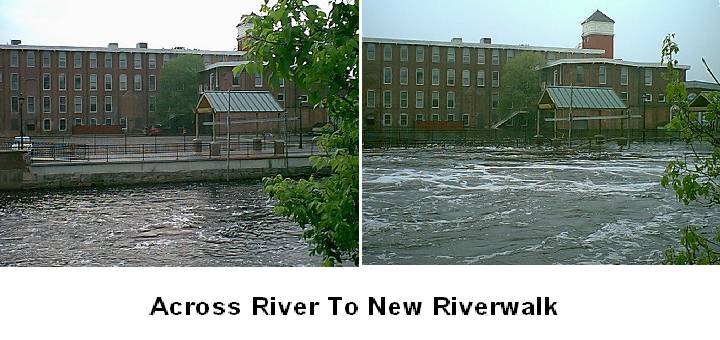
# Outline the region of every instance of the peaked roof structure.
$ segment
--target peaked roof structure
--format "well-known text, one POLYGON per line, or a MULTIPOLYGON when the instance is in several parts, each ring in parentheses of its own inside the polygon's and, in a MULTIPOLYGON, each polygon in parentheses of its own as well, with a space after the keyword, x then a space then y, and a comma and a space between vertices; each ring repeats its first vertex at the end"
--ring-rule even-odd
POLYGON ((266 91, 205 91, 201 97, 196 108, 198 112, 203 113, 205 110, 210 109, 215 112, 227 112, 229 103, 231 113, 246 112, 283 112, 283 109, 270 92, 266 91))
POLYGON ((582 24, 593 21, 598 22, 607 22, 614 23, 614 20, 613 20, 599 10, 596 10, 592 15, 585 20, 582 24))
POLYGON ((625 103, 620 99, 612 88, 598 87, 582 87, 560 86, 549 86, 543 94, 538 105, 551 107, 557 109, 597 109, 595 110, 627 109, 625 103))

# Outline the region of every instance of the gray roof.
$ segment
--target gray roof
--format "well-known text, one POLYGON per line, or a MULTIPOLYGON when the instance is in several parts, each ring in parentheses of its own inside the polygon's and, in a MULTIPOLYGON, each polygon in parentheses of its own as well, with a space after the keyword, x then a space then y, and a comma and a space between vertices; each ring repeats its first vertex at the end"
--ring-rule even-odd
POLYGON ((613 20, 599 10, 596 10, 592 15, 585 20, 582 24, 593 21, 596 22, 609 22, 614 23, 614 20, 613 20))
POLYGON ((206 97, 212 109, 216 112, 228 112, 228 101, 230 102, 230 113, 245 112, 283 112, 284 110, 269 91, 207 91, 203 93, 203 97, 206 97), (228 93, 230 97, 228 100, 228 93))
POLYGON ((707 90, 720 91, 720 85, 719 85, 715 83, 702 81, 685 81, 684 84, 686 88, 695 88, 703 90, 707 90))
MULTIPOLYGON (((661 63, 651 63, 641 62, 625 61, 621 59, 599 58, 581 58, 579 59, 561 59, 554 61, 548 62, 546 66, 540 68, 546 68, 551 67, 562 64, 612 64, 624 66, 640 67, 649 68, 664 68, 668 65, 661 63)), ((687 65, 683 65, 677 64, 674 68, 689 70, 691 66, 687 65)))
POLYGON ((571 103, 573 109, 626 109, 627 107, 623 101, 619 98, 612 88, 593 87, 548 86, 543 95, 539 103, 552 103, 558 109, 567 109, 571 107, 571 103))
POLYGON ((222 67, 234 67, 243 64, 247 64, 250 62, 248 61, 226 61, 224 62, 218 62, 210 64, 205 67, 203 71, 207 71, 215 68, 222 67))
POLYGON ((227 55, 240 56, 245 55, 246 52, 242 51, 216 51, 181 48, 176 48, 168 49, 164 48, 158 49, 147 48, 97 47, 60 46, 30 45, 0 45, 0 50, 21 50, 52 51, 67 51, 72 52, 76 51, 81 52, 109 52, 132 53, 140 53, 185 54, 197 54, 201 55, 206 54, 227 55))
POLYGON ((481 42, 477 43, 463 42, 460 40, 447 42, 447 41, 414 40, 402 39, 374 38, 375 37, 362 37, 362 43, 364 44, 368 43, 387 44, 415 45, 432 46, 455 47, 481 48, 494 49, 507 49, 533 51, 567 53, 602 54, 606 52, 601 49, 564 48, 560 47, 548 47, 524 45, 498 44, 486 44, 481 42))

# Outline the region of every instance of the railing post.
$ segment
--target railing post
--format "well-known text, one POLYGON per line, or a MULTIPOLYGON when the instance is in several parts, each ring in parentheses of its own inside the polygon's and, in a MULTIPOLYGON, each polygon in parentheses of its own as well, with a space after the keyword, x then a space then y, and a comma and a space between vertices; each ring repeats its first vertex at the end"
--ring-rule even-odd
POLYGON ((106 162, 109 162, 109 145, 105 145, 106 149, 106 162))
POLYGON ((145 148, 145 144, 141 144, 142 148, 142 160, 144 163, 145 148))

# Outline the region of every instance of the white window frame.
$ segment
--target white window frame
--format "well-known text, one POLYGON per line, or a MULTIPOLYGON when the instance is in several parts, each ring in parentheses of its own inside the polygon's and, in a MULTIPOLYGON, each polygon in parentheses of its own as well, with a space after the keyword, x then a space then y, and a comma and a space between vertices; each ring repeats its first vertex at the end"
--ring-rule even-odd
POLYGON ((67 97, 65 96, 59 96, 58 99, 58 109, 59 113, 67 113, 67 97), (64 101, 64 106, 63 104, 64 101))
POLYGON ((90 52, 89 55, 89 68, 92 69, 96 69, 97 67, 97 52, 90 52))
POLYGON ((408 102, 409 100, 408 95, 408 91, 400 91, 400 98, 399 96, 400 102, 400 108, 408 108, 408 102))
POLYGON ((81 126, 85 125, 83 123, 83 118, 77 117, 74 120, 74 126, 81 126))
POLYGON ((48 118, 44 118, 43 121, 43 131, 51 131, 52 129, 52 119, 48 118), (46 122, 47 124, 47 129, 46 126, 46 122))
POLYGON ((143 89, 142 79, 142 75, 138 74, 135 74, 133 80, 133 87, 134 91, 142 91, 143 89))
POLYGON ((478 70, 477 73, 476 80, 478 88, 479 87, 484 87, 485 85, 485 71, 483 70, 478 70))
POLYGON ((92 113, 96 113, 98 112, 97 107, 98 105, 97 96, 90 96, 89 103, 89 112, 92 113), (94 104, 94 109, 93 107, 94 104))
POLYGON ((105 74, 104 77, 104 87, 103 87, 105 91, 112 91, 112 74, 105 74))
POLYGON ((622 68, 621 66, 620 85, 628 85, 629 79, 629 71, 627 67, 623 66, 622 68))
POLYGON ((107 69, 112 69, 113 58, 113 54, 109 52, 105 52, 104 55, 104 67, 107 69))
POLYGON ((73 89, 76 91, 81 91, 82 89, 82 75, 80 74, 74 74, 74 84, 73 89), (78 85, 79 83, 79 87, 78 85))
POLYGON ((52 78, 50 73, 43 73, 43 89, 44 91, 48 91, 52 89, 51 82, 52 84, 51 78, 52 78), (47 83, 46 81, 47 79, 47 83), (47 84, 47 88, 46 86, 47 84))
POLYGON ((43 96, 43 113, 51 113, 52 109, 52 101, 50 96, 43 96))
POLYGON ((127 74, 120 74, 119 79, 119 90, 123 91, 127 91, 128 87, 128 83, 127 74))
POLYGON ((420 113, 416 113, 415 116, 415 120, 416 122, 420 121, 424 121, 424 114, 420 113))
POLYGON ((58 68, 66 68, 67 66, 67 53, 64 51, 59 51, 57 55, 58 57, 58 68))
POLYGON ((431 119, 431 121, 439 121, 440 119, 440 114, 434 113, 436 114, 432 114, 431 119))
POLYGON ((456 99, 454 91, 448 91, 447 93, 446 104, 446 108, 449 109, 454 109, 456 106, 456 99), (452 106, 450 105, 451 103, 451 96, 452 98, 452 106))
POLYGON ((98 125, 97 122, 97 118, 93 118, 95 117, 91 118, 90 117, 89 125, 93 126, 97 126, 98 125))
POLYGON ((485 49, 481 48, 478 48, 477 51, 477 64, 483 65, 486 62, 485 57, 485 49))
POLYGON ((10 67, 19 67, 19 52, 15 50, 11 51, 10 52, 10 67))
POLYGON ((433 91, 431 94, 431 108, 437 108, 441 107, 439 105, 440 98, 439 95, 439 91, 433 91))
POLYGON ((61 73, 59 74, 58 75, 58 89, 61 91, 66 91, 67 89, 67 82, 66 75, 65 73, 61 73))
POLYGON ((447 69, 446 76, 446 81, 447 79, 446 85, 449 86, 455 86, 455 69, 447 69))
POLYGON ((408 114, 406 113, 401 113, 399 117, 399 126, 403 126, 404 127, 408 126, 409 120, 408 114), (404 123, 403 121, 404 118, 404 123))
POLYGON ((408 61, 409 57, 408 45, 401 45, 400 48, 400 61, 408 61))
POLYGON ((141 69, 142 69, 142 54, 140 53, 134 53, 133 56, 133 68, 138 70, 141 69))
POLYGON ((644 102, 652 102, 653 100, 652 94, 650 93, 645 93, 643 97, 644 102))
POLYGON ((464 87, 468 87, 471 85, 470 76, 470 70, 463 70, 462 73, 462 84, 464 87))
POLYGON ((436 68, 433 68, 431 71, 431 85, 437 86, 440 85, 440 70, 436 68))
POLYGON ((385 113, 383 117, 383 126, 392 126, 392 115, 389 113, 385 113))
POLYGON ((119 69, 127 69, 128 63, 127 53, 120 53, 119 56, 119 69))
POLYGON ((386 84, 392 84, 392 68, 390 67, 384 67, 383 70, 383 83, 386 84))
POLYGON ((392 108, 392 91, 390 90, 385 90, 383 93, 383 107, 386 108, 392 108))
POLYGON ((621 100, 627 101, 629 97, 628 94, 628 92, 620 92, 620 96, 621 100))
POLYGON ((492 65, 499 65, 500 63, 500 50, 498 49, 493 49, 492 52, 492 65))
POLYGON ((89 90, 92 91, 97 91, 97 74, 90 74, 89 77, 89 90))
POLYGON ((367 60, 376 60, 376 45, 374 44, 367 44, 367 60))
POLYGON ((462 49, 463 57, 462 55, 464 65, 469 65, 470 63, 471 58, 470 57, 470 49, 466 47, 462 49))
POLYGON ((462 117, 463 126, 467 127, 471 125, 470 124, 469 114, 463 114, 462 117))
POLYGON ((35 113, 36 109, 35 104, 35 97, 33 96, 28 96, 26 100, 26 112, 29 113, 35 113), (32 107, 31 109, 31 105, 32 103, 32 107))
POLYGON ((666 97, 664 93, 660 93, 659 95, 658 93, 658 102, 660 103, 664 103, 666 102, 666 98, 664 97, 666 97))
POLYGON ((113 103, 112 96, 104 96, 104 103, 103 101, 104 107, 104 112, 107 113, 112 113, 113 111, 113 103), (110 107, 110 110, 108 110, 108 103, 110 107))
POLYGON ((375 91, 373 90, 367 90, 367 96, 366 103, 366 107, 370 108, 374 108, 376 104, 375 103, 376 100, 375 95, 375 91), (371 99, 372 97, 372 101, 371 99))
POLYGON ((424 50, 425 52, 424 46, 416 46, 415 49, 416 53, 415 54, 415 61, 418 62, 424 62, 424 54, 425 56, 424 50))
POLYGON ((448 122, 454 122, 455 120, 455 114, 453 113, 448 113, 446 117, 448 122))
POLYGON ((416 68, 416 85, 424 85, 424 69, 422 68, 416 68))
POLYGON ((36 59, 35 58, 35 52, 33 51, 26 51, 26 64, 28 68, 34 68, 36 59))
POLYGON ((74 98, 73 102, 74 108, 73 113, 80 114, 84 113, 83 112, 82 108, 83 104, 83 101, 82 96, 74 96, 74 98))
POLYGON ((19 75, 18 73, 11 73, 10 84, 11 91, 18 91, 19 87, 20 80, 19 75))
POLYGON ((67 123, 66 118, 60 118, 59 120, 58 127, 58 131, 66 131, 67 129, 67 123))
POLYGON ((81 52, 74 52, 73 55, 74 63, 74 67, 75 69, 79 69, 82 68, 82 56, 81 52))
POLYGON ((148 54, 148 69, 156 69, 157 65, 157 63, 156 54, 148 54))
POLYGON ((440 63, 440 48, 437 46, 433 46, 431 52, 431 59, 432 63, 440 63))
POLYGON ((454 47, 448 47, 447 50, 447 63, 450 64, 455 64, 456 58, 456 52, 454 47))
POLYGON ((600 65, 598 69, 598 81, 600 85, 606 85, 607 83, 607 71, 605 66, 604 65, 600 65))
POLYGON ((392 47, 393 46, 385 44, 387 45, 383 45, 383 60, 386 61, 391 61, 392 59, 392 47))
POLYGON ((407 67, 401 67, 400 70, 399 79, 400 85, 408 85, 409 72, 407 67))
POLYGON ((653 77, 652 76, 652 69, 650 68, 645 68, 644 73, 644 85, 647 86, 652 86, 653 77), (649 83, 648 81, 649 79, 649 83))
POLYGON ((493 88, 497 88, 500 87, 500 72, 498 71, 492 71, 492 86, 493 88))
POLYGON ((152 74, 148 75, 148 91, 156 91, 157 89, 157 79, 156 75, 152 74))
POLYGON ((424 108, 424 91, 416 91, 416 101, 415 108, 424 108))

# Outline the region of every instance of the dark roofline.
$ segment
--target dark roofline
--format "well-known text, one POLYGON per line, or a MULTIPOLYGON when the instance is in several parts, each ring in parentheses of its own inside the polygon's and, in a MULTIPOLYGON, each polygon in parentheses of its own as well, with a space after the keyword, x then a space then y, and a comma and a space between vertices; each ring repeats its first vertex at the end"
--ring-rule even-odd
POLYGON ((589 17, 584 21, 581 23, 584 24, 591 21, 602 22, 608 22, 615 23, 615 21, 614 20, 610 18, 598 9, 589 17))

